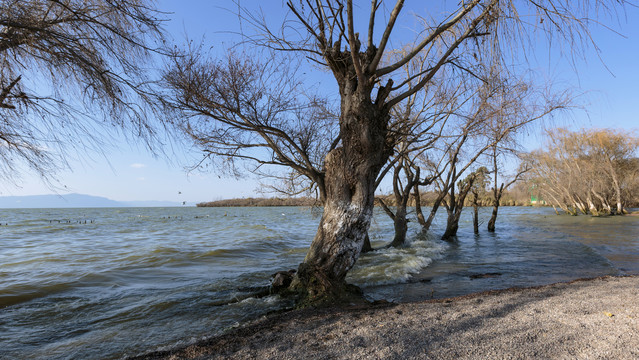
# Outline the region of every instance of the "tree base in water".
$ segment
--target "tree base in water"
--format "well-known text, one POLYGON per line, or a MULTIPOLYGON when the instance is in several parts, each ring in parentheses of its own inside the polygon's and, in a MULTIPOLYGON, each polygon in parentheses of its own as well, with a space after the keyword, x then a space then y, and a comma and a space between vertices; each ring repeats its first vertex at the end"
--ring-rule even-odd
POLYGON ((317 307, 324 307, 338 305, 364 305, 369 303, 364 297, 360 288, 354 285, 346 283, 344 280, 338 281, 330 279, 317 269, 303 262, 295 275, 291 274, 292 280, 289 286, 284 289, 279 288, 276 292, 282 296, 296 298, 296 308, 317 307))

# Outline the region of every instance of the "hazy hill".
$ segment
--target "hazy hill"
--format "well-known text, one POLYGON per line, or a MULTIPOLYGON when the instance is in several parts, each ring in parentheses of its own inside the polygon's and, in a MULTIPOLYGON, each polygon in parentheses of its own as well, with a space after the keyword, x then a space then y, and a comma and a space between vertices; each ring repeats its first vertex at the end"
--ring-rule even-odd
POLYGON ((103 197, 78 194, 66 194, 62 195, 44 195, 22 196, 4 196, 0 197, 0 208, 81 208, 104 207, 145 207, 180 206, 182 203, 162 201, 134 201, 120 202, 103 197))

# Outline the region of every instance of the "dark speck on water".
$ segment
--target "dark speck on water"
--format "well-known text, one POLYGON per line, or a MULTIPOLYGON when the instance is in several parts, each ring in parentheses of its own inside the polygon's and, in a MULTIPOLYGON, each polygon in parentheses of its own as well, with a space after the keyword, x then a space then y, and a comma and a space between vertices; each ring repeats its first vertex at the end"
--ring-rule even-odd
MULTIPOLYGON (((317 213, 308 208, 175 208, 51 209, 0 209, 0 292, 0 359, 35 359, 115 358, 183 345, 217 334, 244 322, 292 305, 276 296, 269 295, 256 298, 249 296, 257 289, 265 289, 274 273, 295 268, 302 261, 319 223, 317 213)), ((445 213, 441 212, 430 235, 420 235, 417 222, 410 222, 410 246, 399 249, 383 249, 364 254, 346 279, 360 286, 369 300, 400 302, 449 297, 487 290, 538 285, 578 278, 639 273, 639 217, 608 217, 604 218, 556 216, 551 208, 500 208, 496 233, 480 232, 479 236, 473 235, 470 211, 464 211, 457 241, 449 244, 440 240, 445 213)), ((383 212, 377 211, 370 232, 373 247, 382 247, 393 238, 393 225, 383 212)), ((480 216, 487 219, 491 209, 481 209, 480 216)))

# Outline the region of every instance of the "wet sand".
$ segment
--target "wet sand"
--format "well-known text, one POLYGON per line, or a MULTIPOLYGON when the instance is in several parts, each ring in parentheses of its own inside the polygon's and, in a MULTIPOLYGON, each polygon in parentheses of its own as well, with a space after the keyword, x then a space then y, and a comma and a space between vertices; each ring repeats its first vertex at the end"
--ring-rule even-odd
POLYGON ((454 298, 402 304, 383 304, 336 309, 305 309, 277 314, 252 322, 225 334, 184 348, 144 355, 144 359, 535 359, 639 359, 639 276, 626 277, 608 277, 555 284, 532 288, 491 291, 454 298))

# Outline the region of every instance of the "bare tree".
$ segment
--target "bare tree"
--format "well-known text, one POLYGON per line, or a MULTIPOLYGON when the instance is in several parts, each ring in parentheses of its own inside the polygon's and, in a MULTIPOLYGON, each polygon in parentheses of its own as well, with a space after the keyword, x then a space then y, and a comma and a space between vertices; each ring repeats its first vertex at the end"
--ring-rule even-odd
POLYGON ((443 138, 444 146, 439 145, 447 159, 442 163, 444 176, 435 181, 439 189, 439 194, 428 218, 423 224, 424 230, 428 231, 440 203, 443 203, 449 213, 448 222, 444 237, 451 240, 456 233, 467 192, 473 188, 473 183, 480 174, 476 172, 467 175, 466 171, 475 165, 490 150, 501 149, 501 145, 515 138, 516 133, 526 126, 568 106, 572 99, 565 93, 557 93, 550 96, 544 93, 539 93, 529 83, 515 77, 505 78, 491 65, 476 87, 469 87, 473 90, 461 107, 452 115, 459 120, 450 122, 456 127, 443 138), (459 184, 464 175, 468 176, 456 192, 455 184, 459 184))
MULTIPOLYGON (((416 160, 429 151, 436 145, 441 136, 443 131, 456 103, 455 99, 456 91, 448 88, 451 84, 458 88, 461 84, 456 84, 442 75, 438 80, 434 79, 428 89, 412 95, 393 109, 390 127, 396 138, 395 150, 388 163, 378 176, 376 188, 388 173, 393 170, 391 178, 394 200, 395 212, 380 197, 378 201, 386 213, 393 220, 395 231, 394 237, 389 246, 394 247, 399 247, 405 244, 408 227, 407 208, 415 186, 425 186, 430 184, 438 174, 433 174, 428 178, 422 179, 420 175, 421 168, 417 165, 416 160)), ((424 63, 418 58, 411 64, 419 64, 419 71, 423 71, 424 63)))
MULTIPOLYGON (((443 199, 443 203, 448 213, 446 229, 442 237, 443 240, 450 241, 456 237, 463 208, 464 208, 466 198, 475 185, 476 181, 481 181, 485 173, 485 167, 480 167, 480 168, 472 172, 465 178, 457 183, 457 193, 455 190, 455 186, 450 187, 447 196, 443 199)), ((457 177, 455 166, 453 166, 452 176, 457 177)))
POLYGON ((46 179, 50 179, 56 170, 66 166, 70 149, 83 150, 87 148, 99 149, 107 140, 103 130, 113 128, 127 130, 134 137, 154 138, 155 131, 146 113, 147 95, 144 83, 149 56, 162 38, 157 13, 148 1, 140 0, 101 1, 97 0, 78 1, 31 0, 3 0, 0 4, 0 132, 0 156, 1 178, 14 181, 24 167, 36 172, 46 179))
POLYGON ((393 221, 395 231, 393 241, 387 246, 392 247, 401 247, 405 242, 408 228, 407 209, 411 191, 416 182, 419 178, 419 174, 420 168, 406 163, 409 159, 403 158, 395 165, 392 178, 395 208, 395 212, 380 198, 378 201, 385 212, 393 221), (405 183, 403 185, 401 175, 403 171, 405 183))
MULTIPOLYGON (((245 43, 279 51, 283 54, 309 60, 315 65, 331 72, 336 82, 339 96, 337 136, 330 139, 322 168, 314 165, 298 142, 288 136, 284 123, 290 111, 263 112, 265 105, 280 106, 273 98, 287 102, 284 89, 295 89, 298 78, 271 79, 272 84, 265 84, 255 72, 264 66, 251 54, 241 54, 240 59, 218 62, 186 54, 168 71, 167 82, 173 94, 175 108, 207 119, 218 125, 210 137, 217 138, 230 134, 262 139, 258 146, 272 156, 273 163, 290 167, 316 183, 325 207, 317 233, 291 287, 310 303, 339 298, 350 291, 344 278, 359 256, 372 218, 375 187, 380 173, 391 157, 398 139, 390 129, 391 109, 426 87, 443 68, 453 68, 469 72, 480 57, 504 55, 483 53, 481 44, 489 41, 505 45, 513 38, 526 39, 534 29, 548 30, 548 34, 558 34, 569 42, 584 33, 586 23, 578 12, 586 8, 553 1, 524 2, 518 7, 513 1, 475 0, 461 3, 453 7, 447 6, 441 16, 433 14, 419 18, 423 24, 401 58, 387 62, 385 55, 393 49, 395 25, 401 21, 405 1, 399 0, 388 10, 381 0, 372 0, 368 6, 357 7, 352 0, 302 0, 286 2, 290 15, 279 30, 268 25, 260 14, 240 7, 240 16, 257 27, 257 35, 246 37, 245 43), (405 72, 405 66, 418 55, 423 57, 426 65, 420 73, 405 72), (518 20, 522 12, 532 12, 537 24, 518 20), (356 27, 363 10, 369 20, 359 32, 356 27), (255 91, 263 85, 276 95, 255 91), (240 74, 253 71, 253 77, 240 74), (380 26, 377 21, 383 18, 386 22, 380 26)), ((257 156, 244 156, 256 160, 257 156)))
POLYGON ((496 144, 491 150, 490 156, 492 159, 493 171, 492 205, 493 207, 491 215, 487 225, 487 230, 490 232, 494 232, 499 208, 504 191, 521 179, 530 169, 529 165, 524 162, 521 165, 514 176, 506 182, 499 183, 499 171, 500 165, 498 159, 500 152, 500 147, 496 144))

